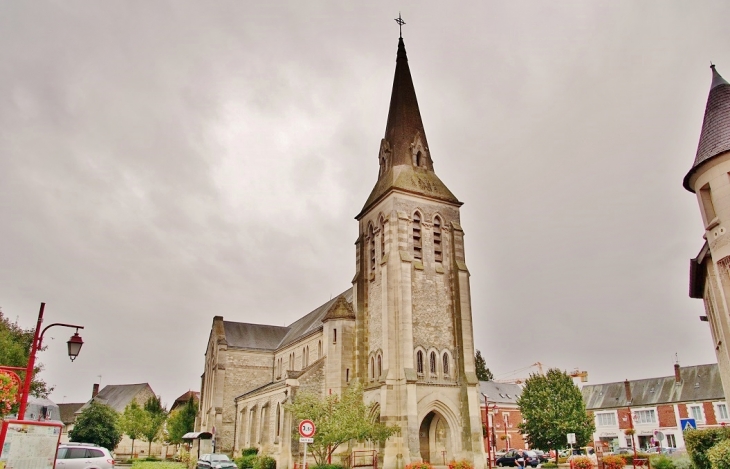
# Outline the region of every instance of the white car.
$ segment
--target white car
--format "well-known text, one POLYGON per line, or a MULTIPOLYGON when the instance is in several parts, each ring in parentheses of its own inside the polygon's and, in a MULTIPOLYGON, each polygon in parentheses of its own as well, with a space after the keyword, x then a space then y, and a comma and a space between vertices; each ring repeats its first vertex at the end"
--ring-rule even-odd
POLYGON ((59 445, 57 456, 54 469, 114 469, 115 461, 108 449, 89 443, 75 443, 74 442, 59 445))

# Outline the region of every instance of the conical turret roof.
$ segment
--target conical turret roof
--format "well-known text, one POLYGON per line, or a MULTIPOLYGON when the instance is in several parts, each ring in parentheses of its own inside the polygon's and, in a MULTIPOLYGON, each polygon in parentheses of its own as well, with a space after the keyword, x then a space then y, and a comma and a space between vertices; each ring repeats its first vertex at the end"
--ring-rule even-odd
POLYGON ((379 155, 380 165, 379 178, 363 208, 356 218, 360 218, 368 209, 392 190, 396 190, 425 196, 452 203, 456 205, 462 204, 435 174, 431 157, 411 75, 403 39, 399 38, 395 72, 385 135, 381 142, 379 155))
POLYGON ((712 77, 711 86, 706 106, 703 124, 695 160, 693 166, 684 179, 684 187, 691 192, 695 191, 690 185, 690 180, 699 167, 707 161, 730 150, 730 84, 715 70, 715 65, 711 65, 712 77))

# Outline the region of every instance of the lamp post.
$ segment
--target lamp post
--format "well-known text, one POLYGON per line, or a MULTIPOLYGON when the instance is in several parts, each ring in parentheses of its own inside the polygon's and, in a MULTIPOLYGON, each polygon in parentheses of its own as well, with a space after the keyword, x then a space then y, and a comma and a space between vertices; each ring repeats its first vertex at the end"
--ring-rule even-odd
POLYGON ((39 314, 27 366, 25 369, 25 376, 22 395, 18 415, 18 419, 23 421, 29 395, 31 382, 32 381, 36 355, 38 349, 42 348, 42 342, 44 333, 50 328, 56 326, 75 328, 77 330, 67 343, 69 357, 73 362, 78 355, 83 344, 83 340, 78 333, 78 329, 84 329, 84 326, 80 326, 71 324, 57 323, 50 324, 41 330, 42 321, 45 307, 45 303, 41 303, 39 314))

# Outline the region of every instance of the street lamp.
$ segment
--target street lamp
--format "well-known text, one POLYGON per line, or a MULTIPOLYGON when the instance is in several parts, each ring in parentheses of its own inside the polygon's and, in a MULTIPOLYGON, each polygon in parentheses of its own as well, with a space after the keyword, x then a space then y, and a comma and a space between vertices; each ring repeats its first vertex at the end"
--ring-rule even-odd
POLYGON ((27 366, 25 370, 25 377, 18 415, 18 420, 23 420, 27 404, 34 368, 37 350, 42 348, 42 342, 44 333, 50 328, 56 326, 75 328, 76 332, 67 343, 69 357, 73 362, 78 355, 83 344, 83 340, 78 333, 78 329, 84 329, 84 326, 80 326, 71 324, 57 323, 50 324, 41 330, 42 321, 45 307, 45 303, 41 303, 39 314, 27 366))

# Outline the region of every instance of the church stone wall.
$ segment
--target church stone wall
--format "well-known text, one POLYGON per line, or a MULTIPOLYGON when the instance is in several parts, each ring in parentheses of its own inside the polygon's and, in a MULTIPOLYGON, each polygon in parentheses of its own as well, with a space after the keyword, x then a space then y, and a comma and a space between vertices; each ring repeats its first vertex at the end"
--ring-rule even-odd
POLYGON ((226 354, 224 387, 223 392, 222 426, 216 429, 217 449, 226 452, 233 451, 234 430, 236 415, 234 402, 235 398, 246 392, 271 382, 273 374, 273 354, 269 353, 234 349, 228 349, 226 354))

